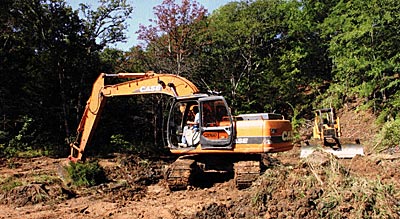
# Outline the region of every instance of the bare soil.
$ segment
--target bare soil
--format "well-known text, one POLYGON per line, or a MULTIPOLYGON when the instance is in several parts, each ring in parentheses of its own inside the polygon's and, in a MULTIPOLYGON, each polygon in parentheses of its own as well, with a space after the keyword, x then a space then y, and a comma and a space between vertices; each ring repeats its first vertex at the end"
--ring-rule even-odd
MULTIPOLYGON (((99 159, 99 164, 104 170, 107 181, 99 185, 86 188, 72 186, 65 173, 66 158, 58 159, 48 157, 0 159, 0 218, 147 218, 151 219, 216 218, 321 218, 321 214, 329 215, 329 208, 334 209, 341 215, 333 218, 360 218, 356 211, 359 207, 367 212, 375 210, 369 205, 378 206, 368 200, 360 199, 353 190, 336 191, 342 198, 334 207, 328 206, 329 202, 323 198, 334 197, 328 193, 336 190, 328 187, 328 181, 337 180, 338 189, 345 182, 344 176, 374 180, 379 179, 379 184, 391 186, 395 191, 400 188, 399 154, 378 154, 368 153, 364 156, 358 156, 352 159, 334 159, 325 154, 314 153, 309 160, 299 159, 300 147, 296 146, 292 151, 269 155, 266 160, 267 168, 251 188, 236 190, 232 179, 221 179, 209 175, 209 184, 198 187, 191 187, 181 191, 170 191, 166 185, 163 176, 166 166, 173 161, 166 159, 150 159, 131 155, 117 154, 110 158, 99 159), (337 167, 336 178, 332 177, 325 169, 337 167), (337 166, 332 166, 332 160, 336 162, 337 166)), ((351 110, 341 112, 341 119, 345 135, 360 138, 370 149, 377 129, 372 114, 358 114, 351 110)), ((395 195, 384 197, 384 203, 392 208, 391 217, 400 216, 400 197, 395 195)), ((354 183, 349 183, 352 188, 357 187, 354 183)), ((379 201, 376 197, 374 203, 379 201)), ((370 197, 366 191, 366 197, 370 197)))

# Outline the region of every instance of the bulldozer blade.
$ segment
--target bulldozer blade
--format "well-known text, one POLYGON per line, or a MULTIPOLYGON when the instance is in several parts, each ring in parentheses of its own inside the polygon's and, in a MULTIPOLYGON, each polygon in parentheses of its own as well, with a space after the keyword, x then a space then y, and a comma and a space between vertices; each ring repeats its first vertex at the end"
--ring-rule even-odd
POLYGON ((352 158, 358 155, 364 156, 364 153, 363 146, 359 144, 342 144, 341 148, 339 149, 335 149, 331 147, 312 145, 305 145, 301 147, 300 158, 305 158, 307 157, 314 152, 314 151, 319 149, 331 154, 339 158, 352 158))

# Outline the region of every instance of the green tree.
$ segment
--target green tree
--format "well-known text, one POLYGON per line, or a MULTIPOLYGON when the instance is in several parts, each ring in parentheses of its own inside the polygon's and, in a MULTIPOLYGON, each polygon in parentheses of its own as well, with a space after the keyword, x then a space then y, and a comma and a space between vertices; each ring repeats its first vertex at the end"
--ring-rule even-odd
MULTIPOLYGON (((92 45, 97 46, 101 49, 109 45, 119 42, 126 42, 127 37, 125 31, 127 27, 127 19, 129 19, 131 14, 133 10, 133 7, 126 3, 126 0, 99 0, 100 5, 95 9, 90 8, 87 4, 80 4, 80 10, 83 14, 84 19, 82 20, 85 27, 84 36, 88 38, 92 45), (97 41, 97 44, 92 42, 97 41)), ((88 49, 92 49, 90 46, 88 49)))
POLYGON ((81 115, 82 105, 87 97, 83 90, 90 91, 91 85, 101 70, 102 66, 99 54, 102 48, 108 44, 123 40, 125 26, 120 24, 117 29, 108 22, 109 18, 117 23, 126 19, 125 15, 115 15, 111 12, 122 11, 130 13, 129 7, 117 7, 116 4, 125 4, 124 1, 102 1, 102 6, 98 8, 99 17, 94 16, 95 10, 88 14, 92 15, 86 20, 79 18, 79 11, 75 11, 62 0, 53 1, 37 0, 24 1, 20 0, 2 2, 0 9, 1 13, 0 51, 1 63, 0 68, 1 82, 6 85, 1 89, 0 97, 3 133, 8 133, 6 141, 19 133, 26 117, 34 119, 36 127, 31 130, 36 130, 36 141, 31 141, 31 145, 36 143, 37 148, 56 143, 62 143, 66 137, 71 135, 70 127, 74 127, 81 115), (91 27, 96 27, 99 32, 90 33, 95 30, 91 27), (113 20, 115 16, 120 19, 113 20), (97 38, 101 44, 96 43, 97 38))
POLYGON ((309 10, 305 10, 305 3, 297 1, 264 1, 260 0, 247 2, 233 2, 222 7, 210 16, 211 44, 205 51, 207 55, 202 63, 211 63, 212 68, 204 66, 207 72, 219 72, 211 76, 210 87, 214 87, 229 95, 232 104, 238 111, 249 112, 274 111, 287 112, 292 109, 287 103, 299 106, 309 105, 312 98, 306 100, 302 97, 313 84, 320 83, 329 74, 330 68, 329 61, 318 30, 314 26, 316 20, 322 18, 314 16, 309 10))
MULTIPOLYGON (((248 111, 253 108, 253 105, 264 101, 256 101, 253 95, 259 92, 257 84, 262 82, 261 78, 262 72, 266 68, 262 64, 262 59, 268 55, 266 54, 274 51, 266 49, 276 41, 272 38, 278 33, 273 28, 279 26, 271 22, 262 22, 268 19, 264 12, 270 10, 269 6, 262 7, 262 4, 258 10, 254 4, 259 4, 256 2, 251 4, 244 2, 232 2, 217 10, 210 18, 210 24, 212 44, 205 50, 208 54, 209 60, 205 63, 208 63, 215 68, 207 70, 208 73, 215 72, 215 74, 211 74, 210 86, 217 90, 223 91, 225 95, 229 94, 229 98, 232 102, 232 106, 236 109, 240 108, 244 111, 248 111), (271 34, 273 37, 266 35, 271 34)), ((273 4, 277 4, 274 2, 267 2, 273 4)))
POLYGON ((397 50, 399 39, 399 24, 400 20, 397 12, 399 8, 398 2, 393 0, 386 0, 382 1, 372 0, 364 1, 359 0, 355 1, 341 1, 333 8, 332 12, 320 27, 324 32, 324 36, 329 39, 329 53, 334 65, 333 72, 337 83, 343 84, 343 89, 340 91, 344 98, 350 98, 356 95, 365 98, 368 105, 379 111, 390 112, 384 113, 384 117, 389 116, 393 117, 400 107, 397 100, 399 87, 398 73, 399 69, 399 54, 397 50))
MULTIPOLYGON (((68 108, 66 104, 67 98, 64 87, 65 71, 73 65, 77 55, 75 52, 79 47, 75 40, 83 40, 77 35, 82 29, 77 14, 62 1, 45 2, 32 0, 33 1, 12 1, 3 9, 8 16, 2 17, 4 25, 2 36, 3 42, 1 52, 4 58, 2 64, 1 75, 10 78, 8 91, 12 91, 13 95, 3 97, 9 106, 16 106, 4 110, 4 117, 14 122, 26 116, 33 118, 38 122, 40 133, 42 140, 49 139, 63 139, 61 128, 68 108), (53 129, 61 131, 57 134, 53 133, 53 129), (11 78, 7 76, 13 74, 11 78)), ((15 126, 15 130, 20 129, 15 126)))

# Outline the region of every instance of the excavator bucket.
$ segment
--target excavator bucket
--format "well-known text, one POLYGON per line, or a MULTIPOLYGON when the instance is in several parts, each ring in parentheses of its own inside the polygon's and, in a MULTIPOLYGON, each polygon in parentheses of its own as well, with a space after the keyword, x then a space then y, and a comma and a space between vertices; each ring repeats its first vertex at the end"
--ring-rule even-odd
POLYGON ((363 156, 364 156, 364 150, 362 145, 361 144, 353 143, 343 143, 342 142, 341 147, 335 147, 325 146, 321 144, 307 144, 302 146, 301 149, 300 154, 300 158, 305 158, 307 157, 315 151, 318 150, 324 151, 328 153, 330 153, 338 158, 352 158, 358 155, 363 156))

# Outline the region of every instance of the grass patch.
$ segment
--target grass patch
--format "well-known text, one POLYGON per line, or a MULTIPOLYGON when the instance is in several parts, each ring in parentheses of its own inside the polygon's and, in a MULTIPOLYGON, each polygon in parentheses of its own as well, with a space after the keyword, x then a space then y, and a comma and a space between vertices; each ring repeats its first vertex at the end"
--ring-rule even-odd
POLYGON ((48 184, 53 184, 60 183, 61 179, 57 176, 54 176, 43 174, 39 175, 34 176, 34 181, 35 183, 48 184))
POLYGON ((400 214, 400 190, 396 186, 395 180, 383 182, 378 176, 366 176, 352 175, 350 171, 339 163, 337 159, 331 156, 327 156, 323 163, 315 163, 310 160, 306 160, 300 163, 294 169, 283 166, 275 166, 267 170, 262 176, 260 185, 254 192, 250 200, 254 208, 258 210, 260 215, 266 214, 273 218, 278 218, 284 211, 287 217, 296 218, 399 218, 400 214))
POLYGON ((10 191, 16 187, 21 186, 24 184, 18 179, 14 177, 6 177, 8 178, 1 179, 0 184, 1 187, 0 187, 3 192, 7 192, 10 191))
POLYGON ((49 152, 44 150, 39 149, 33 150, 35 149, 30 149, 32 150, 29 150, 17 152, 16 157, 27 158, 32 158, 44 156, 48 156, 49 154, 49 152))

